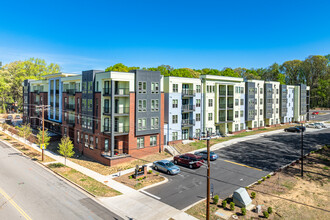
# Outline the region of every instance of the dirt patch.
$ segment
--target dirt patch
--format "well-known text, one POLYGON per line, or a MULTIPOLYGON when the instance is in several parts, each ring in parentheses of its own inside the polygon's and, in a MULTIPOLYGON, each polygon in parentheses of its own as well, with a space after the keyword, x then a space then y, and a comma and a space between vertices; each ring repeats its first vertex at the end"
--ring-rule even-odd
POLYGON ((64 166, 60 164, 49 164, 48 167, 57 173, 73 182, 77 184, 89 192, 96 196, 105 197, 111 197, 116 196, 121 194, 121 193, 111 188, 106 185, 101 183, 90 177, 85 175, 78 171, 69 167, 64 166))
MULTIPOLYGON (((312 154, 305 159, 304 160, 304 178, 301 178, 300 173, 300 168, 301 164, 296 164, 285 169, 279 172, 262 182, 251 187, 247 190, 250 195, 254 191, 256 194, 256 198, 252 200, 254 205, 261 205, 264 212, 267 211, 268 207, 272 207, 273 212, 268 219, 321 219, 329 219, 330 208, 328 207, 330 194, 330 177, 329 173, 330 165, 330 151, 327 147, 312 154)), ((199 219, 205 219, 205 212, 206 202, 204 201, 187 210, 187 213, 192 215, 199 219)), ((247 215, 242 217, 240 208, 236 207, 232 213, 237 215, 239 219, 261 218, 263 216, 251 211, 247 211, 247 215)), ((223 209, 222 207, 211 204, 211 219, 219 219, 212 210, 223 209)), ((227 211, 229 207, 227 204, 227 211)))
POLYGON ((145 177, 141 177, 136 179, 132 177, 133 173, 130 173, 113 179, 128 186, 134 189, 140 189, 149 185, 151 185, 165 180, 165 178, 157 173, 151 172, 153 173, 148 173, 145 177))

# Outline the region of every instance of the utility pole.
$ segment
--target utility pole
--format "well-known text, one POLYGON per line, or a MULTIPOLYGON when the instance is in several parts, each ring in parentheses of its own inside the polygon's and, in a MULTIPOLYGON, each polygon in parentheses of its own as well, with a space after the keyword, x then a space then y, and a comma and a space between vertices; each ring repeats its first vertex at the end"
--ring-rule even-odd
POLYGON ((209 131, 207 131, 207 207, 206 220, 209 220, 210 218, 210 140, 209 131))
POLYGON ((304 158, 303 149, 303 123, 301 123, 301 176, 303 179, 303 156, 304 158))
POLYGON ((42 106, 37 106, 37 108, 41 108, 42 112, 42 161, 44 161, 44 145, 45 147, 44 142, 44 111, 46 110, 45 107, 49 107, 50 106, 40 105, 42 106))

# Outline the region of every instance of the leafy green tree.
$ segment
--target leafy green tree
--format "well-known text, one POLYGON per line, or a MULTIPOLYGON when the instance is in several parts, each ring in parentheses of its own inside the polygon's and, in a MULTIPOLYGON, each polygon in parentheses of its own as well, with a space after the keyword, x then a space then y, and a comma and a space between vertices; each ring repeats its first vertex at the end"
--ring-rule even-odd
POLYGON ((130 70, 140 69, 140 67, 129 67, 121 63, 118 63, 112 66, 107 67, 105 70, 106 72, 109 71, 127 72, 132 71, 130 70))
POLYGON ((285 75, 285 80, 286 84, 293 85, 299 84, 299 82, 298 80, 302 70, 302 65, 303 61, 299 60, 294 60, 290 61, 287 61, 283 63, 280 67, 280 71, 285 75))
POLYGON ((171 76, 185 77, 192 78, 198 78, 199 76, 199 72, 192 70, 194 69, 186 68, 178 68, 180 69, 175 69, 172 71, 170 73, 171 76))
POLYGON ((74 154, 73 147, 74 147, 72 142, 69 137, 65 136, 63 137, 62 137, 60 145, 59 143, 58 151, 63 157, 64 155, 65 161, 65 166, 66 164, 66 158, 69 157, 69 158, 73 156, 74 154))
POLYGON ((38 128, 40 129, 38 129, 39 131, 37 135, 37 143, 39 146, 44 143, 44 146, 47 148, 49 144, 51 137, 50 138, 47 128, 44 132, 44 142, 42 138, 43 137, 42 132, 43 134, 42 129, 38 128))
POLYGON ((24 124, 20 127, 17 127, 18 131, 19 130, 18 134, 19 136, 24 138, 24 140, 25 142, 28 137, 29 139, 29 137, 32 133, 32 128, 31 130, 30 124, 24 124))
POLYGON ((223 68, 225 69, 221 71, 221 75, 223 76, 236 77, 241 77, 239 73, 235 72, 233 69, 229 68, 223 68))

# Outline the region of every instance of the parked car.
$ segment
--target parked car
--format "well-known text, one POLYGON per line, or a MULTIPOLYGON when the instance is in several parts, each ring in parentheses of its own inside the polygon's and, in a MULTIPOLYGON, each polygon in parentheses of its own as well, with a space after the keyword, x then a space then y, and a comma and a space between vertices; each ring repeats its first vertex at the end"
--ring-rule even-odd
POLYGON ((156 171, 157 170, 164 172, 168 174, 172 174, 172 175, 180 173, 180 168, 172 163, 171 161, 165 160, 159 160, 161 161, 157 161, 153 162, 153 167, 156 171))
POLYGON ((304 132, 305 132, 306 128, 305 126, 296 126, 294 127, 298 128, 304 132))
POLYGON ((20 115, 16 115, 15 118, 16 120, 20 120, 21 119, 20 115))
POLYGON ((285 128, 284 131, 287 132, 298 132, 296 133, 300 132, 300 129, 296 127, 288 127, 290 128, 285 128))
POLYGON ((318 112, 313 112, 312 115, 318 115, 320 113, 318 112))
MULTIPOLYGON (((207 150, 205 150, 203 151, 195 152, 195 155, 201 156, 204 160, 207 160, 207 150)), ((215 160, 218 158, 218 155, 212 151, 210 151, 210 160, 214 161, 215 160)))
POLYGON ((187 166, 190 168, 197 168, 203 165, 204 161, 202 157, 193 154, 187 153, 188 154, 179 155, 175 156, 174 159, 174 163, 182 165, 187 166))
POLYGON ((13 118, 13 116, 12 115, 8 115, 6 119, 5 118, 5 123, 10 124, 12 124, 13 118))
POLYGON ((311 123, 309 124, 305 127, 312 128, 319 128, 317 129, 323 128, 321 126, 316 123, 311 123))
POLYGON ((320 126, 322 128, 327 128, 327 127, 324 123, 320 122, 318 122, 313 124, 320 126))

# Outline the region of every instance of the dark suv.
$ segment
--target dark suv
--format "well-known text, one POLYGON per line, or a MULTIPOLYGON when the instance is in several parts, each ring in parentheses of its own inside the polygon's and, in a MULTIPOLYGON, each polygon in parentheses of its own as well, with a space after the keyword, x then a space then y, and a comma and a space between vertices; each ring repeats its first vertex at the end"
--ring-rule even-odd
POLYGON ((200 156, 188 153, 187 154, 179 155, 175 156, 174 159, 174 163, 182 165, 187 166, 190 168, 197 168, 203 165, 204 161, 202 157, 200 156))

